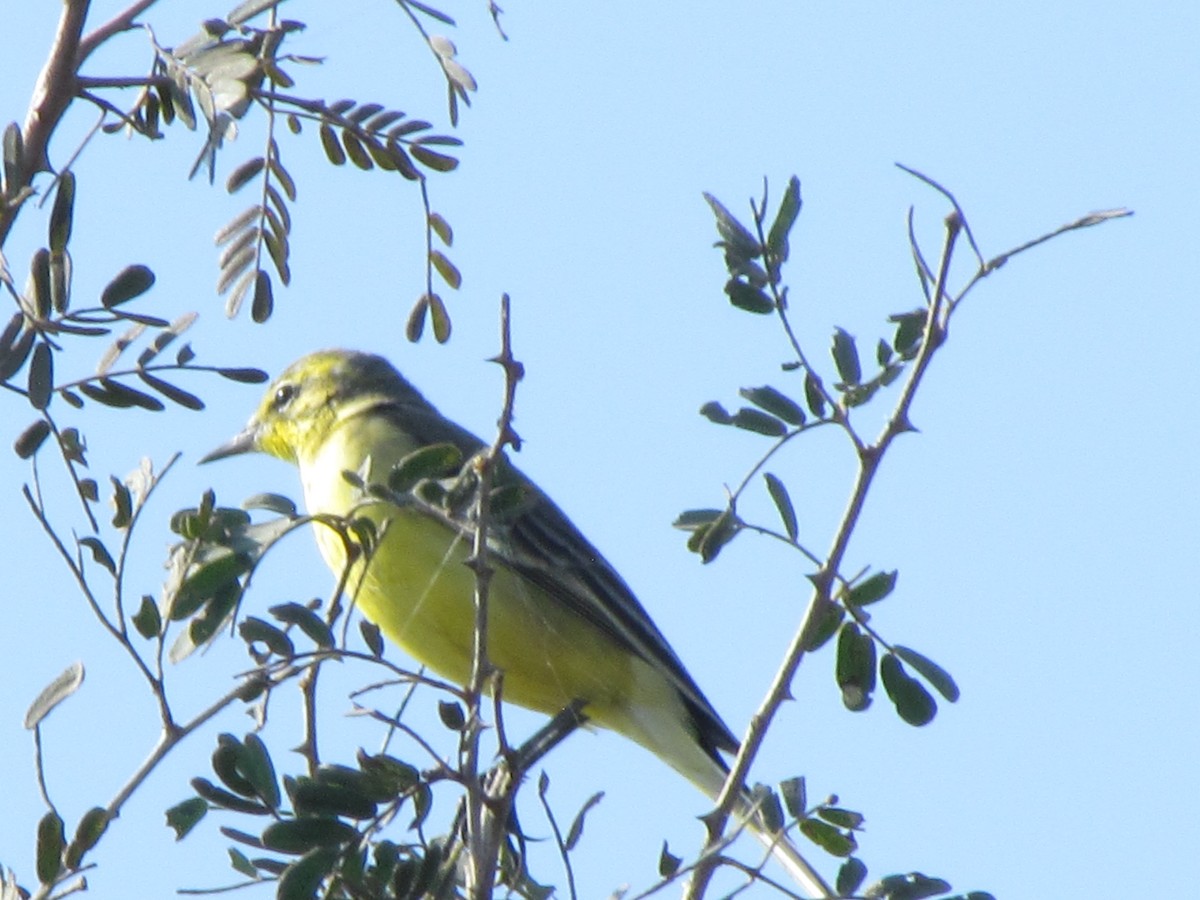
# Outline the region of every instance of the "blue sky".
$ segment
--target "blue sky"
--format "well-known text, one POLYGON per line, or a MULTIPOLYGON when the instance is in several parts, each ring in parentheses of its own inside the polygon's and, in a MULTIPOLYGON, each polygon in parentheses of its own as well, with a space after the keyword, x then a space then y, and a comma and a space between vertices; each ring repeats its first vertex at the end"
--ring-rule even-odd
MULTIPOLYGON (((159 144, 99 138, 82 155, 74 244, 76 297, 94 295, 126 263, 147 262, 159 277, 144 309, 168 317, 200 310, 191 338, 202 362, 280 369, 304 351, 335 344, 386 353, 445 413, 490 436, 502 396, 495 354, 498 294, 513 295, 515 351, 529 370, 517 400, 521 463, 621 570, 735 732, 755 710, 808 598, 802 559, 748 535, 705 568, 668 525, 682 508, 717 505, 764 449, 764 439, 708 424, 695 411, 709 399, 736 405, 739 386, 788 383, 777 367, 787 350, 775 325, 729 308, 705 190, 740 214, 768 176, 776 196, 792 173, 801 178, 805 200, 787 273, 800 337, 822 361, 835 324, 872 346, 889 316, 919 303, 903 225, 910 204, 932 255, 945 205, 892 163, 917 167, 954 190, 989 256, 1094 209, 1128 206, 1136 216, 1062 238, 1012 262, 981 285, 961 311, 912 411, 920 432, 898 441, 878 478, 847 564, 900 570, 896 594, 876 610, 874 622, 890 639, 924 651, 956 675, 964 697, 923 730, 900 724, 882 695, 865 715, 841 709, 828 650, 806 660, 754 777, 807 776, 813 796, 833 792, 868 817, 860 853, 875 875, 915 869, 1003 898, 1178 896, 1200 835, 1197 676, 1191 657, 1200 617, 1192 570, 1198 554, 1196 282, 1200 84, 1200 10, 1184 0, 1144 8, 1068 1, 1052 4, 507 4, 502 43, 481 3, 456 5, 454 41, 481 88, 461 119, 462 167, 429 183, 434 206, 453 224, 463 291, 445 292, 456 326, 449 346, 405 343, 404 317, 422 286, 420 200, 400 178, 328 168, 312 133, 282 144, 301 191, 293 210, 293 288, 276 292, 276 315, 265 327, 223 318, 211 235, 249 202, 185 177, 200 140, 179 129, 159 144)), ((0 757, 5 775, 0 860, 32 883, 33 827, 41 813, 22 714, 40 687, 77 658, 89 668, 83 691, 46 723, 50 787, 68 820, 110 797, 152 746, 152 706, 128 664, 109 646, 19 499, 27 465, 0 453, 8 619, 0 672, 0 757)), ((546 764, 560 818, 603 789, 575 865, 584 898, 652 882, 661 841, 684 854, 699 845, 705 799, 642 750, 610 735, 577 734, 546 764)), ((132 590, 157 593, 170 513, 213 485, 227 504, 264 489, 299 495, 294 471, 266 459, 195 469, 193 461, 242 425, 259 391, 194 377, 209 411, 80 415, 97 478, 184 452, 140 532, 132 590)), ((339 22, 317 4, 297 4, 286 14, 310 21, 294 52, 326 56, 324 67, 300 70, 296 93, 379 101, 448 127, 434 64, 394 6, 359 4, 339 22)), ((105 839, 89 880, 93 897, 154 896, 232 881, 213 821, 178 846, 160 817, 205 767, 214 733, 249 729, 234 713, 167 763, 105 839)), ((808 543, 823 548, 851 485, 848 449, 830 434, 799 442, 772 465, 792 489, 808 543)), ((0 62, 0 116, 21 120, 57 9, 12 3, 2 16, 11 40, 0 62)), ((260 606, 327 593, 330 580, 303 535, 258 581, 260 606)), ((185 708, 217 694, 244 662, 231 646, 187 662, 173 675, 185 708)), ((149 17, 162 44, 177 44, 218 8, 166 2, 149 17)), ((29 208, 5 252, 18 284, 44 232, 44 212, 29 208)), ((98 56, 89 73, 140 71, 150 58, 138 33, 98 56)), ((93 118, 77 108, 51 152, 62 163, 93 118)), ((251 124, 222 158, 218 179, 259 148, 251 124)), ((347 752, 377 739, 361 721, 334 728, 347 752)), ((10 395, 2 418, 9 443, 32 416, 10 395)), ((103 348, 79 345, 72 364, 87 373, 103 348)), ((525 828, 546 834, 529 791, 525 828)), ((65 500, 55 506, 63 529, 80 526, 65 500)), ((763 493, 742 511, 771 521, 763 493)), ((95 3, 97 23, 121 7, 95 3)), ((563 883, 550 858, 538 871, 563 883)))

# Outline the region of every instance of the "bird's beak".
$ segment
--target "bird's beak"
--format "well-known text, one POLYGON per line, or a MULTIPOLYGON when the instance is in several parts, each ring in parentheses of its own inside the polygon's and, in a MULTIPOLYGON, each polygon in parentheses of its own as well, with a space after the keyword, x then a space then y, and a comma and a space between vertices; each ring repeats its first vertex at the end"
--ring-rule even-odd
POLYGON ((199 460, 199 465, 217 460, 257 450, 258 428, 256 424, 251 423, 241 432, 224 444, 209 452, 199 460))

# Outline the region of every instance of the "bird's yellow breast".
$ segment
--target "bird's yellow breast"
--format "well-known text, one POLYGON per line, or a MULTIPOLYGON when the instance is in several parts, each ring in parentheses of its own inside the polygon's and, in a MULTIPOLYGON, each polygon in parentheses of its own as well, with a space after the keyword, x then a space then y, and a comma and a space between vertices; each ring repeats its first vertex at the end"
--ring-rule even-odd
MULTIPOLYGON (((438 521, 414 510, 376 500, 363 507, 361 493, 342 477, 342 471, 360 472, 366 460, 368 481, 384 482, 390 469, 415 446, 386 416, 359 415, 335 430, 311 458, 299 460, 309 513, 321 513, 367 515, 384 536, 365 566, 358 564, 347 585, 360 611, 389 638, 442 677, 464 685, 471 677, 475 575, 464 563, 471 549, 467 540, 438 521)), ((587 714, 599 723, 643 740, 641 727, 629 720, 627 710, 634 705, 677 705, 678 701, 657 678, 647 679, 646 665, 620 647, 605 633, 511 569, 495 554, 489 558, 494 570, 489 596, 488 648, 491 662, 502 671, 504 699, 553 715, 576 699, 587 701, 587 714)), ((317 524, 317 539, 324 559, 338 575, 346 560, 341 538, 328 527, 317 524)))

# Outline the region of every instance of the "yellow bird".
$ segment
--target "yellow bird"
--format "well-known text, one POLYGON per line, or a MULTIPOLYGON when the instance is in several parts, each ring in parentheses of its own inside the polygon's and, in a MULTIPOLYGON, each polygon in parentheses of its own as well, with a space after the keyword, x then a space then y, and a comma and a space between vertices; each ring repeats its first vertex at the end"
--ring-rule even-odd
MULTIPOLYGON (((342 473, 361 473, 367 483, 386 483, 390 471, 409 453, 431 444, 454 444, 466 459, 485 447, 482 441, 442 415, 383 357, 350 351, 328 349, 297 360, 273 382, 244 430, 202 462, 257 450, 298 465, 309 514, 370 516, 384 537, 365 565, 357 564, 347 587, 361 613, 407 653, 450 681, 466 684, 471 673, 474 618, 474 574, 464 563, 471 551, 473 535, 469 521, 449 522, 416 504, 398 505, 382 500, 369 501, 342 473)), ((546 495, 514 468, 506 465, 497 475, 519 485, 526 496, 516 515, 490 528, 489 560, 495 569, 489 595, 488 652, 491 663, 502 671, 504 700, 551 715, 580 700, 590 721, 626 736, 653 753, 715 799, 728 769, 720 754, 736 752, 738 743, 622 578, 546 495)), ((802 887, 818 898, 831 895, 826 884, 785 838, 763 833, 751 818, 751 825, 802 887)), ((326 526, 315 528, 324 561, 340 576, 346 563, 342 539, 326 526)))

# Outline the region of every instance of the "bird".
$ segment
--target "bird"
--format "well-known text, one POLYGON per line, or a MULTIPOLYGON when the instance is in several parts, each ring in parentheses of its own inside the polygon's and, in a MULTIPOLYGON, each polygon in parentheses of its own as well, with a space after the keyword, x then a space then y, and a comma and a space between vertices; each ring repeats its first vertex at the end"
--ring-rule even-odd
MULTIPOLYGON (((352 567, 347 590, 361 614, 413 658, 451 682, 468 684, 473 660, 475 574, 465 563, 472 551, 473 523, 466 511, 450 515, 419 503, 396 503, 363 491, 363 484, 386 484, 391 470, 410 453, 437 444, 452 444, 466 460, 486 447, 483 441, 440 413, 384 356, 333 348, 308 354, 287 367, 271 384, 243 431, 202 458, 206 462, 258 451, 298 466, 306 508, 311 516, 368 516, 382 537, 371 553, 352 567)), ((578 703, 589 723, 615 731, 650 751, 715 800, 729 772, 723 755, 736 753, 739 743, 622 577, 546 494, 510 463, 496 469, 496 482, 520 488, 518 508, 489 526, 488 562, 494 569, 488 597, 488 658, 502 674, 503 700, 550 716, 578 703)), ((736 811, 802 888, 817 898, 832 895, 823 880, 785 836, 772 832, 754 815, 749 793, 743 790, 736 811)), ((327 565, 339 576, 347 563, 345 542, 333 529, 316 525, 317 544, 327 565)))

